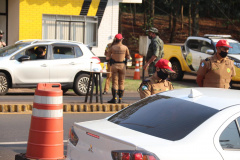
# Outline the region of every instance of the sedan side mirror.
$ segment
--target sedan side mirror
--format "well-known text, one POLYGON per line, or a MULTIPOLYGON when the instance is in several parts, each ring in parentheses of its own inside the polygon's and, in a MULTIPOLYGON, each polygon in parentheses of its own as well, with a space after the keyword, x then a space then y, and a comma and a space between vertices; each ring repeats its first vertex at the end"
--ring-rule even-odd
POLYGON ((19 59, 18 57, 18 61, 21 61, 19 62, 30 60, 30 56, 26 55, 21 56, 19 59))
POLYGON ((214 55, 212 54, 214 54, 214 50, 210 49, 208 49, 207 51, 206 49, 206 54, 214 55))

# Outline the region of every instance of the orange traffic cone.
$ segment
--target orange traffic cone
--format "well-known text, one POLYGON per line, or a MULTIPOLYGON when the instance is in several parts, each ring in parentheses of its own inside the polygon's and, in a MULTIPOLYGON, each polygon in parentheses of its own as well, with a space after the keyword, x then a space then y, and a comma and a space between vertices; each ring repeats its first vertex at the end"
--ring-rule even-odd
POLYGON ((134 76, 133 79, 136 80, 140 80, 140 72, 139 65, 139 61, 136 61, 135 68, 134 76))
POLYGON ((60 159, 64 158, 63 151, 64 147, 63 142, 63 111, 62 96, 63 94, 61 88, 61 84, 45 83, 39 83, 35 92, 34 99, 32 115, 30 128, 26 156, 27 158, 32 159, 60 159))

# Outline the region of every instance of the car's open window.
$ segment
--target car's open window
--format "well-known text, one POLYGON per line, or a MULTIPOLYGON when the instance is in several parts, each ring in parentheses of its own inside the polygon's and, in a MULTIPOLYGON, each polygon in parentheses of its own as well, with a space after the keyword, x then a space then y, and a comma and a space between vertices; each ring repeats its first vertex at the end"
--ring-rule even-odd
POLYGON ((189 41, 188 39, 187 46, 188 48, 192 50, 200 52, 200 47, 199 49, 200 45, 200 41, 199 40, 191 39, 189 41))
POLYGON ((53 55, 54 59, 64 59, 75 58, 74 48, 73 47, 61 46, 54 46, 53 49, 53 55))
POLYGON ((239 128, 238 123, 240 122, 238 117, 238 120, 236 121, 231 122, 225 129, 222 133, 219 140, 220 144, 221 145, 223 149, 227 150, 236 149, 240 149, 240 141, 239 128))
POLYGON ((205 41, 201 41, 201 45, 200 48, 201 46, 200 50, 202 53, 206 53, 207 50, 212 49, 213 50, 212 46, 209 42, 205 41))
POLYGON ((22 51, 11 57, 11 60, 16 59, 14 60, 18 60, 18 58, 22 57, 20 56, 26 55, 30 56, 30 60, 40 60, 47 59, 47 46, 38 45, 40 46, 36 46, 28 48, 22 51))
POLYGON ((146 98, 134 104, 112 116, 108 120, 114 123, 134 130, 154 136, 162 138, 173 141, 182 139, 205 121, 214 114, 218 112, 218 110, 203 105, 188 101, 176 98, 159 95, 155 95, 146 98))

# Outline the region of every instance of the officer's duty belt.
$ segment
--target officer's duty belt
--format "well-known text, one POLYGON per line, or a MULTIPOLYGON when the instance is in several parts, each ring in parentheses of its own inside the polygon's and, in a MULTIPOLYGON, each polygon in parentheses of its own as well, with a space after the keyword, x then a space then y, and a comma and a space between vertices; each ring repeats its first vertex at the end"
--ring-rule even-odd
POLYGON ((124 61, 120 62, 115 61, 114 63, 126 63, 124 61))

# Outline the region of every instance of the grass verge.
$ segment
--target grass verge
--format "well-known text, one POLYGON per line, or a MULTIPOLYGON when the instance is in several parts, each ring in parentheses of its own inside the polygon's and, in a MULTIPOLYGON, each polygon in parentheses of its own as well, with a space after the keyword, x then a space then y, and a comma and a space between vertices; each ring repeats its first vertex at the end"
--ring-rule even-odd
MULTIPOLYGON (((139 87, 142 81, 143 80, 135 80, 127 78, 126 77, 125 82, 124 87, 125 85, 125 91, 133 91, 131 92, 137 91, 137 90, 139 87)), ((174 87, 174 89, 187 88, 191 87, 192 86, 183 85, 176 82, 172 82, 172 83, 174 87)), ((103 89, 104 91, 105 82, 106 78, 105 77, 102 84, 103 89)), ((111 87, 111 84, 110 85, 111 87)))

